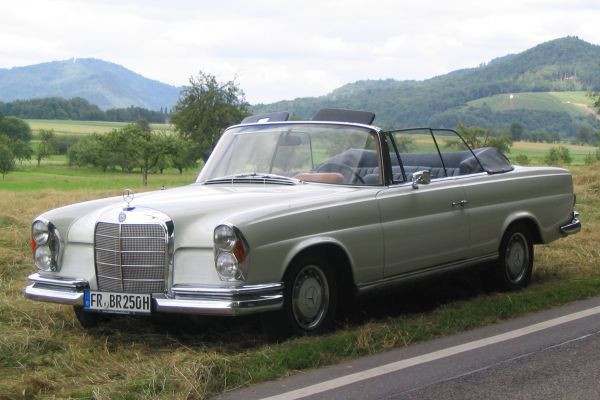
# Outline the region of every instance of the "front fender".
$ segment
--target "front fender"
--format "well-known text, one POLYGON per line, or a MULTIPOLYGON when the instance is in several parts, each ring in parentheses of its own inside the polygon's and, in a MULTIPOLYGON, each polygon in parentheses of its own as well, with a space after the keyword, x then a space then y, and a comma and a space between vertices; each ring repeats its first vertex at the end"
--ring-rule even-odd
POLYGON ((284 267, 281 273, 281 278, 282 280, 286 269, 298 255, 309 249, 322 245, 333 245, 339 248, 346 256, 350 264, 350 268, 354 271, 354 260, 351 253, 343 243, 332 237, 320 236, 306 239, 299 242, 292 246, 284 259, 283 266, 284 267))

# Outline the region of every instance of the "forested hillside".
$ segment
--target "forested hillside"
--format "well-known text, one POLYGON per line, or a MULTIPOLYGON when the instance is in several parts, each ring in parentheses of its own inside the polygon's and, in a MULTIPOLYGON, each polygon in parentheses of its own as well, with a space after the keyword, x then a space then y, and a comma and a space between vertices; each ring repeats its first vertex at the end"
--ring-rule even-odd
POLYGON ((166 108, 170 109, 177 101, 180 89, 176 87, 146 78, 117 64, 90 58, 50 62, 22 67, 16 67, 9 69, 0 69, 0 101, 8 102, 19 99, 25 99, 49 97, 58 97, 67 99, 79 97, 84 99, 104 110, 112 108, 124 108, 132 106, 158 111, 166 108))
POLYGON ((133 122, 140 120, 156 123, 163 123, 167 121, 169 116, 166 110, 154 111, 138 107, 131 106, 125 108, 109 109, 105 111, 101 110, 98 106, 93 104, 82 98, 65 99, 54 97, 49 98, 40 98, 25 100, 17 100, 5 103, 0 102, 0 115, 12 116, 27 119, 77 120, 82 121, 100 121, 133 122))
POLYGON ((334 107, 369 110, 377 114, 376 124, 383 127, 405 127, 418 126, 455 127, 459 120, 465 124, 501 129, 507 129, 512 121, 519 121, 529 130, 542 130, 564 134, 573 135, 583 126, 590 128, 600 128, 599 120, 591 114, 573 114, 563 111, 538 109, 534 110, 517 108, 509 110, 496 111, 484 104, 467 106, 468 102, 493 95, 532 92, 577 91, 600 91, 600 46, 593 45, 575 37, 567 37, 541 44, 522 53, 498 58, 476 68, 458 70, 445 75, 422 81, 370 80, 357 82, 343 86, 324 96, 313 98, 304 98, 253 107, 256 112, 287 110, 296 117, 309 118, 321 107, 334 107))

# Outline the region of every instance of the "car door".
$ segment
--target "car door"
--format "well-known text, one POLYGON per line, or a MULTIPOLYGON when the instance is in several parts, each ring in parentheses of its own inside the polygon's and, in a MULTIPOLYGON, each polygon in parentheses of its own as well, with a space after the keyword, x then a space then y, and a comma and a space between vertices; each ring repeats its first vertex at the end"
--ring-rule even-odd
POLYGON ((465 208, 468 203, 463 188, 454 177, 449 175, 445 167, 443 158, 430 129, 394 131, 386 134, 390 149, 390 184, 378 194, 378 202, 380 209, 384 237, 385 255, 384 275, 388 277, 396 275, 416 273, 430 268, 441 267, 465 259, 468 255, 469 239, 469 223, 465 208), (427 184, 413 183, 413 176, 422 171, 429 171, 432 180, 427 184))

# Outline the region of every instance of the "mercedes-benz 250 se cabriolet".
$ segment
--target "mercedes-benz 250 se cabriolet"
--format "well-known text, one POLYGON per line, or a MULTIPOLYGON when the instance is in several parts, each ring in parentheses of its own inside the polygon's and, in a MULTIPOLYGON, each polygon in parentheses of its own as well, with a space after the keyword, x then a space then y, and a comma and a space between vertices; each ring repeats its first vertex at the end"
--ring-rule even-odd
POLYGON ((364 294, 409 280, 471 266, 491 265, 490 273, 504 289, 522 289, 531 280, 535 244, 547 243, 580 231, 571 174, 563 168, 512 166, 496 148, 470 148, 454 130, 428 128, 384 131, 373 125, 374 113, 325 108, 309 121, 288 121, 286 112, 257 115, 226 129, 196 181, 189 186, 80 203, 45 212, 32 222, 33 257, 37 271, 28 277, 32 283, 24 289, 26 298, 72 305, 82 326, 92 325, 100 314, 186 313, 204 315, 238 315, 256 313, 278 313, 297 334, 316 334, 331 326, 337 306, 345 296, 364 294))

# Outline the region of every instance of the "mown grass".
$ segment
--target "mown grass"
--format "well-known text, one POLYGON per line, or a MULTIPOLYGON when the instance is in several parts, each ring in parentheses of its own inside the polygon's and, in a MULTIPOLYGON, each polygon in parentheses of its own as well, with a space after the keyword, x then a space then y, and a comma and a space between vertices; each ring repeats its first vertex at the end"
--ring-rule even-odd
MULTIPOLYGON (((43 161, 42 167, 38 167, 34 164, 20 166, 18 170, 6 175, 4 180, 0 180, 0 190, 21 191, 32 191, 44 189, 54 189, 63 191, 86 190, 92 190, 96 189, 103 190, 113 189, 120 193, 125 188, 130 188, 142 190, 142 177, 140 172, 125 173, 110 170, 106 172, 93 168, 66 167, 64 158, 55 157, 43 161)), ((185 170, 183 174, 174 169, 170 169, 161 174, 157 173, 148 175, 148 189, 157 189, 162 186, 167 187, 180 186, 194 182, 198 174, 196 170, 185 170)))
POLYGON ((87 331, 79 327, 69 307, 26 300, 20 294, 32 269, 29 242, 29 227, 31 219, 45 210, 66 204, 115 194, 115 189, 99 189, 16 191, 0 190, 0 399, 57 398, 100 399, 204 399, 212 394, 361 356, 399 347, 503 320, 527 313, 600 294, 600 274, 598 270, 600 232, 600 165, 574 171, 579 210, 585 225, 580 234, 537 248, 534 282, 528 289, 517 293, 500 293, 488 290, 481 275, 471 272, 408 286, 358 303, 335 332, 321 337, 292 339, 281 343, 270 341, 255 318, 220 318, 162 317, 155 319, 133 318, 115 318, 100 327, 87 331))
POLYGON ((542 143, 520 142, 514 142, 510 150, 510 152, 505 155, 514 163, 516 163, 517 156, 522 155, 527 156, 530 165, 535 165, 542 166, 547 164, 545 159, 551 148, 562 146, 567 148, 572 158, 572 162, 568 165, 572 167, 585 165, 586 154, 595 154, 598 148, 597 147, 582 145, 575 145, 564 143, 542 143))
MULTIPOLYGON (((25 119, 35 135, 40 129, 53 130, 58 135, 75 135, 79 136, 84 135, 88 135, 94 133, 104 133, 109 132, 114 129, 119 129, 129 124, 125 122, 95 121, 54 120, 25 119)), ((153 130, 157 131, 174 132, 174 126, 171 124, 158 124, 152 123, 150 125, 153 130)))
POLYGON ((596 114, 592 106, 593 100, 588 96, 586 92, 578 91, 573 91, 569 92, 530 92, 507 94, 500 94, 479 99, 468 102, 465 108, 472 106, 476 107, 480 107, 486 104, 494 111, 500 112, 518 109, 566 112, 570 115, 575 116, 584 116, 596 114))

